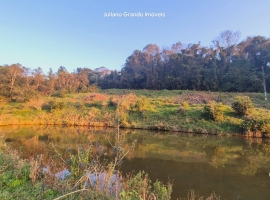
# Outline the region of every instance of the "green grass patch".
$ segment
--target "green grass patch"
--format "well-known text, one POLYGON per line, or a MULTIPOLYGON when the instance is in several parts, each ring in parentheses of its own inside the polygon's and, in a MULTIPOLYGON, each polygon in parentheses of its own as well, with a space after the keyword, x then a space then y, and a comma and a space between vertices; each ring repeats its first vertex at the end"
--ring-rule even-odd
POLYGON ((255 117, 269 112, 270 105, 269 101, 264 101, 263 94, 255 93, 228 93, 195 91, 165 90, 132 90, 110 89, 108 90, 102 90, 98 93, 90 93, 66 94, 60 98, 59 96, 46 97, 26 103, 10 102, 1 107, 0 116, 1 125, 18 124, 45 124, 61 125, 100 126, 111 126, 116 127, 118 119, 121 121, 120 127, 181 131, 200 133, 225 134, 243 133, 246 131, 241 127, 245 119, 241 116, 237 115, 231 106, 237 96, 248 96, 256 107, 252 109, 252 115, 255 117), (206 105, 213 101, 218 102, 215 104, 220 105, 220 113, 222 116, 218 121, 214 121, 206 117, 204 109, 206 105))

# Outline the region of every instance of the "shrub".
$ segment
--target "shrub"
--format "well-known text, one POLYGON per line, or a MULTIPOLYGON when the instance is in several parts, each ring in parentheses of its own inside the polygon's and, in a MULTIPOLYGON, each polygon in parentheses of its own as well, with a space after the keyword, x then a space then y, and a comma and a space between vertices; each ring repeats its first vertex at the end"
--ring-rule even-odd
POLYGON ((210 101, 209 104, 205 105, 204 107, 204 111, 208 117, 208 118, 213 120, 215 121, 219 121, 223 120, 224 117, 223 112, 223 105, 222 103, 218 103, 218 104, 214 101, 210 101))
POLYGON ((28 88, 19 88, 21 89, 17 89, 13 91, 13 94, 11 99, 12 101, 21 102, 26 102, 32 99, 35 99, 39 97, 39 93, 38 92, 28 88))
POLYGON ((189 107, 189 103, 187 101, 183 101, 181 104, 184 109, 190 108, 189 107))
POLYGON ((128 115, 126 113, 124 114, 125 113, 121 114, 119 118, 120 126, 123 127, 127 127, 129 124, 128 119, 128 115))
POLYGON ((112 97, 114 98, 110 98, 110 100, 109 105, 113 105, 117 107, 119 113, 125 113, 130 110, 133 109, 137 101, 137 96, 135 94, 131 93, 129 94, 121 96, 123 97, 117 96, 112 97))
POLYGON ((157 180, 155 183, 151 184, 151 180, 149 179, 148 174, 143 171, 141 171, 134 175, 128 176, 124 181, 123 187, 121 193, 121 197, 126 200, 129 199, 129 200, 142 199, 158 199, 167 200, 171 199, 172 187, 172 186, 169 182, 168 186, 163 184, 157 180))
POLYGON ((108 104, 106 105, 111 106, 116 106, 115 102, 117 101, 113 101, 113 97, 110 97, 108 101, 108 104))
POLYGON ((89 118, 94 119, 98 119, 101 115, 101 110, 97 108, 93 107, 91 107, 88 113, 89 118))
POLYGON ((61 110, 65 108, 66 106, 66 104, 62 101, 53 101, 55 102, 50 102, 51 111, 52 110, 61 110))
POLYGON ((76 102, 75 106, 76 108, 81 110, 85 109, 85 106, 83 102, 76 102))
POLYGON ((2 96, 0 96, 0 108, 1 110, 8 101, 8 99, 2 96))
POLYGON ((139 111, 141 113, 142 113, 148 110, 149 111, 154 111, 154 106, 150 103, 149 99, 148 99, 144 96, 142 96, 138 98, 135 105, 134 104, 133 110, 134 112, 139 111))
POLYGON ((183 101, 181 104, 180 109, 179 107, 178 111, 180 114, 185 115, 187 111, 187 110, 189 107, 189 103, 187 101, 183 101))
POLYGON ((119 96, 115 96, 115 95, 111 97, 110 97, 108 102, 108 106, 117 106, 118 102, 120 97, 119 96))
POLYGON ((99 87, 95 84, 93 84, 88 87, 88 92, 95 93, 99 91, 99 87))
POLYGON ((264 115, 260 114, 262 115, 252 115, 246 116, 244 120, 241 125, 242 130, 243 128, 244 133, 248 134, 251 132, 257 134, 255 133, 262 134, 270 134, 270 116, 268 115, 264 115))
POLYGON ((62 91, 58 91, 54 93, 50 96, 56 97, 63 98, 67 97, 66 96, 66 92, 62 91))
POLYGON ((168 183, 168 185, 167 186, 161 183, 160 181, 156 180, 156 181, 153 185, 153 192, 155 195, 157 199, 162 199, 167 200, 171 199, 172 189, 172 184, 168 183))
POLYGON ((107 107, 108 106, 108 102, 107 101, 103 101, 101 104, 103 109, 107 107))
POLYGON ((85 98, 85 102, 90 103, 98 102, 103 101, 105 101, 109 99, 109 96, 103 94, 97 93, 93 93, 89 95, 85 98))
POLYGON ((253 105, 253 104, 251 100, 248 96, 237 96, 234 100, 233 105, 232 103, 232 107, 238 115, 242 116, 243 115, 247 115, 254 106, 253 105))
POLYGON ((36 100, 33 99, 28 102, 27 101, 27 106, 32 109, 37 110, 42 110, 42 105, 43 107, 44 100, 40 98, 41 99, 34 99, 36 100))

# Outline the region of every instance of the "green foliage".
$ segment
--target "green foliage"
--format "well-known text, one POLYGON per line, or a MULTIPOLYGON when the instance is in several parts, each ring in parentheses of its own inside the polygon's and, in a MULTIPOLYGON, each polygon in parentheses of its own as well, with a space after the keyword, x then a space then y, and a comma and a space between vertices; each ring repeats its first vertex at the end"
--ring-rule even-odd
POLYGON ((210 101, 212 102, 208 102, 210 103, 204 106, 204 111, 206 115, 207 115, 209 119, 211 119, 215 121, 222 121, 224 118, 223 109, 224 111, 223 104, 221 103, 217 103, 213 101, 210 101))
POLYGON ((93 84, 88 87, 88 92, 95 93, 99 91, 99 88, 97 84, 93 84))
POLYGON ((86 109, 85 108, 85 104, 82 102, 77 102, 75 105, 76 108, 80 110, 86 109))
MULTIPOLYGON (((248 40, 242 41, 238 44, 235 43, 238 33, 226 30, 221 35, 214 40, 214 46, 210 48, 202 46, 198 44, 191 44, 185 47, 179 43, 173 44, 171 49, 164 51, 160 55, 161 49, 152 44, 148 45, 142 51, 136 50, 127 58, 121 74, 109 75, 102 78, 99 83, 103 89, 113 88, 161 90, 165 89, 170 90, 198 90, 217 91, 240 92, 262 92, 261 81, 262 74, 260 68, 267 65, 270 53, 269 48, 269 43, 270 39, 261 36, 249 37, 248 40), (231 49, 237 46, 239 50, 236 56, 231 49), (253 55, 257 51, 261 52, 255 57, 245 55, 253 55), (234 57, 234 59, 228 60, 227 57, 234 57)), ((266 76, 266 88, 270 87, 269 76, 266 76)), ((265 74, 269 74, 270 69, 265 66, 265 74)), ((144 96, 151 96, 151 93, 148 93, 144 96)))
POLYGON ((5 145, 3 138, 0 138, 0 192, 0 199, 11 199, 15 198, 11 196, 17 195, 25 188, 31 185, 30 182, 30 165, 25 162, 22 160, 13 152, 5 145))
MULTIPOLYGON (((244 118, 237 115, 230 106, 234 98, 238 94, 234 93, 199 92, 189 91, 183 91, 181 97, 178 90, 172 91, 165 90, 163 91, 133 90, 115 90, 103 91, 105 93, 85 94, 81 93, 68 95, 63 99, 52 97, 45 97, 29 101, 25 103, 11 102, 6 102, 1 110, 0 119, 0 125, 17 124, 40 124, 44 125, 49 124, 74 126, 78 125, 89 126, 117 126, 119 121, 121 127, 153 129, 177 131, 184 131, 200 133, 239 133, 241 129, 240 125, 244 118), (220 99, 224 102, 223 106, 208 104, 204 111, 206 116, 202 116, 202 111, 205 105, 195 103, 194 99, 201 103, 205 100, 220 99), (202 117, 221 122, 219 124, 209 120, 202 120, 202 117), (139 95, 150 93, 152 97, 139 96, 139 95), (114 106, 107 106, 107 102, 112 105, 114 106), (223 110, 224 108, 224 112, 217 112, 223 110), (96 104, 95 108, 92 104, 96 104), (110 94, 117 93, 117 95, 110 94)), ((266 108, 270 108, 270 101, 261 100, 262 94, 248 93, 247 95, 254 100, 255 107, 262 107, 261 112, 265 112, 266 108)), ((252 112, 257 109, 251 109, 252 112)))
POLYGON ((21 102, 27 102, 33 99, 35 99, 39 98, 40 94, 38 92, 33 90, 34 89, 28 88, 17 88, 17 89, 13 91, 13 94, 11 99, 12 101, 21 102))
POLYGON ((113 97, 110 97, 108 101, 108 104, 106 105, 111 106, 116 106, 113 100, 113 97))
POLYGON ((0 175, 1 173, 2 172, 8 170, 13 169, 14 166, 17 161, 17 157, 16 156, 12 156, 12 154, 8 154, 5 152, 7 147, 6 146, 6 145, 2 136, 0 136, 0 175))
POLYGON ((93 107, 91 107, 88 113, 89 118, 92 119, 99 119, 101 115, 101 110, 97 108, 93 107))
POLYGON ((180 109, 179 107, 178 112, 183 116, 185 116, 187 112, 187 110, 190 106, 188 102, 187 101, 183 101, 181 104, 180 109))
POLYGON ((51 111, 52 110, 64 110, 62 109, 66 108, 66 103, 62 101, 54 101, 50 102, 51 111))
POLYGON ((8 98, 4 97, 5 96, 0 96, 0 111, 3 107, 4 109, 5 104, 8 103, 8 98))
POLYGON ((149 103, 146 98, 147 97, 143 96, 139 98, 136 103, 135 107, 139 112, 143 112, 148 108, 146 107, 150 104, 149 103))
POLYGON ((141 113, 142 113, 148 110, 150 111, 154 111, 154 108, 149 99, 148 99, 144 96, 142 96, 138 98, 134 107, 133 110, 134 111, 136 112, 137 111, 141 113))
POLYGON ((247 115, 254 106, 253 105, 253 104, 251 100, 248 96, 237 96, 234 100, 233 105, 232 103, 232 107, 238 115, 242 116, 243 115, 247 115))
POLYGON ((189 103, 187 101, 183 101, 181 104, 184 109, 188 109, 189 107, 189 103))
MULTIPOLYGON (((88 92, 95 93, 99 91, 99 87, 105 88, 144 89, 149 89, 152 91, 142 91, 142 95, 149 97, 153 97, 153 91, 158 90, 164 93, 170 93, 169 90, 187 90, 241 92, 262 92, 261 80, 262 76, 261 67, 265 66, 264 70, 266 75, 270 73, 270 68, 266 67, 270 60, 269 39, 261 36, 250 37, 246 40, 242 41, 238 44, 234 43, 238 34, 227 30, 214 40, 214 46, 209 48, 198 44, 192 44, 185 46, 179 43, 173 44, 171 49, 163 51, 156 45, 149 44, 142 51, 138 50, 134 51, 126 60, 121 75, 116 71, 111 71, 105 68, 97 71, 93 71, 87 68, 79 68, 71 73, 67 71, 65 67, 61 66, 55 74, 51 69, 47 75, 43 73, 41 68, 31 70, 28 68, 18 64, 0 66, 0 95, 18 102, 25 102, 31 99, 35 99, 37 95, 48 96, 52 95, 62 98, 66 97, 63 91, 70 93, 88 92), (239 51, 235 54, 230 50, 237 46, 239 51), (245 55, 253 55, 257 52, 255 57, 245 55), (228 61, 229 57, 235 58, 228 61)), ((270 88, 270 76, 265 76, 266 87, 270 88)), ((185 92, 177 92, 177 95, 181 95, 185 92)), ((190 99, 187 101, 193 100, 196 104, 196 99, 190 99)))
POLYGON ((142 193, 143 195, 143 192, 147 194, 151 189, 151 182, 149 178, 148 179, 148 174, 143 171, 141 171, 134 176, 132 176, 128 179, 126 187, 128 188, 128 191, 136 191, 136 193, 139 197, 142 193))
POLYGON ((49 189, 45 191, 44 194, 45 199, 53 199, 55 197, 57 197, 55 196, 59 193, 57 191, 50 189, 49 189))
POLYGON ((127 127, 129 125, 128 118, 128 114, 126 113, 122 113, 119 117, 120 127, 127 127))
POLYGON ((121 199, 126 200, 142 200, 144 199, 140 197, 140 193, 139 195, 136 191, 133 190, 129 191, 126 192, 124 189, 121 193, 121 199))
POLYGON ((64 98, 66 97, 66 92, 65 92, 61 90, 62 91, 58 91, 52 94, 51 96, 55 97, 64 98))
POLYGON ((152 187, 151 182, 152 181, 148 178, 148 174, 143 171, 141 171, 134 176, 130 176, 127 180, 122 191, 121 190, 121 195, 122 199, 127 200, 137 200, 150 199, 155 198, 153 199, 171 200, 172 186, 173 185, 169 184, 167 186, 163 184, 157 180, 153 185, 152 187))
POLYGON ((167 186, 166 186, 159 181, 157 179, 156 181, 153 185, 153 192, 155 195, 157 199, 167 200, 171 199, 172 190, 172 186, 169 182, 167 186))
POLYGON ((22 163, 22 167, 18 170, 19 172, 17 173, 17 177, 21 177, 19 178, 25 181, 29 181, 30 179, 30 165, 27 163, 21 161, 22 163))
POLYGON ((244 132, 245 133, 247 134, 252 132, 253 133, 257 133, 265 135, 266 134, 270 135, 270 115, 266 115, 260 114, 258 115, 249 115, 245 117, 243 122, 242 122, 241 126, 244 132))
POLYGON ((74 177, 77 177, 82 176, 86 169, 89 168, 90 160, 90 158, 92 147, 93 146, 89 145, 86 147, 82 147, 78 148, 78 150, 76 154, 70 155, 71 163, 70 165, 71 173, 74 177))
POLYGON ((131 93, 130 94, 124 95, 121 97, 120 96, 116 97, 113 99, 112 100, 114 105, 117 105, 117 110, 120 114, 125 113, 126 113, 132 109, 135 105, 137 100, 137 96, 135 94, 131 93))

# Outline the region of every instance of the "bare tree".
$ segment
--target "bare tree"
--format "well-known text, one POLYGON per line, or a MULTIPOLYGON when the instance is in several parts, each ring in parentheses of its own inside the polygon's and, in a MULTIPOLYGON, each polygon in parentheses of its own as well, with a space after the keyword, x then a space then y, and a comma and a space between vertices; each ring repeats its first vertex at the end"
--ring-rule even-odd
POLYGON ((230 30, 226 30, 226 31, 221 32, 219 36, 219 37, 216 38, 213 42, 220 47, 226 48, 226 49, 232 46, 232 45, 236 45, 240 38, 240 32, 238 31, 234 32, 230 30))
POLYGON ((171 48, 171 51, 174 53, 181 53, 182 47, 183 49, 183 44, 180 42, 176 42, 178 43, 173 44, 171 48))
POLYGON ((12 93, 14 89, 16 79, 21 76, 22 76, 23 69, 22 68, 21 64, 15 64, 8 66, 8 69, 7 74, 6 74, 9 80, 9 97, 12 98, 12 93))

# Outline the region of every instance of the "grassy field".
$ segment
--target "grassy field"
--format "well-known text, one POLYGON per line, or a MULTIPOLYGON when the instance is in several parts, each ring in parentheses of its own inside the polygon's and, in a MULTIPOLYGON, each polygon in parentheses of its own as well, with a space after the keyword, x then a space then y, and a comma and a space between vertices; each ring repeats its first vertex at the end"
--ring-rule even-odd
MULTIPOLYGON (((260 119, 260 115, 266 116, 270 116, 270 102, 264 100, 263 94, 259 93, 230 93, 193 91, 165 90, 131 90, 111 89, 109 90, 102 90, 97 93, 90 93, 68 94, 59 93, 55 94, 51 97, 43 97, 23 103, 15 102, 5 102, 3 99, 0 108, 0 125, 10 125, 14 124, 33 125, 54 125, 77 126, 100 126, 117 127, 117 126, 129 128, 152 129, 167 131, 176 131, 196 133, 218 134, 227 135, 238 135, 244 132, 243 125, 246 118, 242 116, 237 115, 231 106, 236 96, 249 96, 255 106, 250 113, 250 116, 254 116, 260 119), (208 118, 203 107, 213 101, 220 103, 220 107, 223 116, 221 120, 214 121, 208 118)), ((262 130, 256 131, 255 135, 250 133, 245 135, 261 137, 264 130, 263 137, 269 137, 270 125, 266 124, 262 130)))

